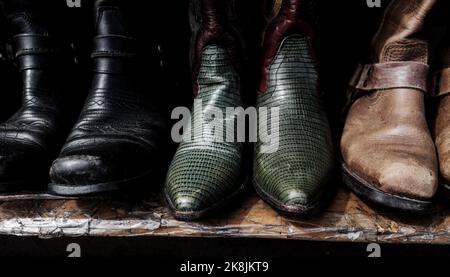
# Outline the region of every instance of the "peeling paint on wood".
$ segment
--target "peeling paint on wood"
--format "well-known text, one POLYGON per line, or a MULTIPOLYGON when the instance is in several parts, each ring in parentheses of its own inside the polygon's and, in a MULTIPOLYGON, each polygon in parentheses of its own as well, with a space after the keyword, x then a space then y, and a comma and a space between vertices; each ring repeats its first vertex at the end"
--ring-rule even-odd
POLYGON ((0 235, 35 236, 43 238, 89 236, 116 236, 123 237, 146 236, 195 237, 240 237, 327 241, 445 244, 450 244, 450 209, 438 206, 427 214, 417 215, 409 215, 366 205, 346 190, 342 190, 327 211, 318 217, 298 219, 289 219, 279 215, 252 193, 239 203, 235 204, 235 209, 225 211, 217 217, 197 222, 180 222, 175 220, 159 195, 150 195, 145 201, 115 200, 104 198, 75 200, 49 197, 40 197, 36 200, 30 200, 30 195, 25 195, 6 198, 0 197, 0 235))

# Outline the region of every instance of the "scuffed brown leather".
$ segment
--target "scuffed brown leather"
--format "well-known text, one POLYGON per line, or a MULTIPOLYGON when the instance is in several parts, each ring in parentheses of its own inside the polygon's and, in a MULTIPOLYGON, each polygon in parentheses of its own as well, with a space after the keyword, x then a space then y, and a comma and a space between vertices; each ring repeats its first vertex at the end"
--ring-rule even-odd
POLYGON ((372 55, 373 62, 404 61, 415 61, 424 63, 428 62, 427 50, 428 46, 427 43, 418 39, 423 27, 426 17, 435 5, 438 0, 393 0, 387 9, 380 27, 372 43, 372 55))
MULTIPOLYGON (((384 192, 415 199, 430 199, 435 195, 437 188, 437 174, 438 168, 437 157, 434 145, 425 116, 424 94, 422 90, 402 87, 383 90, 376 90, 361 97, 352 104, 348 114, 341 143, 343 160, 350 169, 372 185, 384 192)), ((425 67, 428 62, 428 42, 420 38, 426 16, 437 1, 433 0, 417 0, 411 1, 393 0, 387 10, 379 30, 372 43, 373 63, 409 62, 422 63, 425 67)), ((419 77, 421 84, 427 76, 422 72, 419 77)))
POLYGON ((350 86, 358 90, 368 91, 392 89, 395 88, 408 88, 415 89, 426 92, 428 88, 427 76, 429 70, 429 66, 425 64, 414 62, 388 62, 386 63, 374 64, 370 65, 360 66, 357 70, 353 80, 351 82, 350 86), (423 78, 416 78, 419 76, 423 76, 423 78))
POLYGON ((440 166, 440 172, 444 183, 450 184, 450 45, 443 51, 441 57, 441 64, 448 67, 439 72, 439 78, 436 79, 436 87, 440 90, 436 93, 441 96, 438 107, 434 127, 435 143, 438 151, 440 166))

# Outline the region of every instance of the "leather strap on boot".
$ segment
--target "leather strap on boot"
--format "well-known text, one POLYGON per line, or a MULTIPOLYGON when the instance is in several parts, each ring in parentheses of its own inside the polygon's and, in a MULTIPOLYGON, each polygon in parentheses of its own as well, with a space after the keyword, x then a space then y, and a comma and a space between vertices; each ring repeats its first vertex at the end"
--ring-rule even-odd
POLYGON ((419 90, 425 93, 428 91, 428 85, 427 80, 429 69, 428 65, 416 62, 388 62, 386 63, 364 65, 360 65, 354 75, 350 83, 350 99, 352 103, 361 93, 367 92, 382 91, 398 88, 406 88, 419 90))
POLYGON ((103 35, 101 36, 97 36, 94 40, 94 50, 91 56, 95 61, 94 71, 98 73, 120 74, 128 72, 132 69, 132 64, 131 59, 136 57, 136 41, 134 38, 118 35, 103 35))
POLYGON ((450 94, 450 68, 447 68, 435 74, 433 78, 432 84, 432 88, 431 93, 433 96, 440 97, 450 94))
POLYGON ((428 88, 428 82, 429 66, 425 64, 417 62, 388 62, 384 63, 363 65, 359 65, 354 75, 350 81, 346 104, 343 111, 343 115, 345 116, 354 102, 359 98, 375 91, 385 91, 396 88, 415 89, 427 94, 428 88))
POLYGON ((92 55, 93 58, 100 57, 136 57, 136 40, 133 38, 124 36, 116 35, 104 35, 102 36, 97 36, 94 41, 94 48, 95 50, 92 55))
POLYGON ((19 70, 36 69, 47 69, 58 59, 48 57, 53 56, 63 53, 60 49, 53 47, 55 44, 49 36, 37 34, 21 34, 14 37, 15 52, 15 56, 18 61, 19 70))
POLYGON ((366 91, 383 90, 398 88, 405 88, 416 89, 425 92, 427 91, 427 79, 429 68, 429 66, 425 64, 414 62, 387 62, 389 63, 384 63, 365 65, 360 65, 357 70, 350 84, 350 86, 358 90, 366 91))

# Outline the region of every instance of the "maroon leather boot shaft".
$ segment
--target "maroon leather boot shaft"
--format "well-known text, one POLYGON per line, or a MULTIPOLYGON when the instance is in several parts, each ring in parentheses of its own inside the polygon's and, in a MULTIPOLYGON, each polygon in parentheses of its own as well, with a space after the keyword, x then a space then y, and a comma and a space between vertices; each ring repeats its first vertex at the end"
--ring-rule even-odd
POLYGON ((236 27, 232 25, 230 12, 234 4, 234 0, 190 0, 190 21, 192 36, 190 57, 191 61, 192 77, 195 96, 198 92, 198 85, 196 81, 198 76, 201 62, 202 52, 206 46, 214 44, 222 46, 226 49, 233 64, 237 69, 240 68, 238 61, 241 48, 241 42, 236 27))
POLYGON ((268 25, 265 31, 263 43, 262 52, 259 92, 264 93, 268 90, 268 70, 284 38, 289 35, 299 33, 311 38, 312 36, 312 29, 302 20, 300 15, 303 1, 299 0, 276 0, 273 5, 273 16, 268 25))

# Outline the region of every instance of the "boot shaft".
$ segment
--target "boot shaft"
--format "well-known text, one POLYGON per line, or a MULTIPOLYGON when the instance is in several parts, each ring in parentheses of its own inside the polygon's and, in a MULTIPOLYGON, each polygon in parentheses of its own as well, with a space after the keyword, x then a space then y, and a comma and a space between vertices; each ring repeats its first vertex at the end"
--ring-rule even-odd
POLYGON ((130 25, 128 18, 125 18, 126 16, 125 8, 120 5, 120 1, 112 0, 98 0, 94 3, 95 29, 95 35, 99 36, 104 35, 113 35, 130 37, 134 37, 133 30, 130 25))
POLYGON ((220 32, 225 32, 225 30, 229 24, 229 17, 230 5, 233 4, 231 0, 219 1, 221 0, 191 0, 189 8, 190 8, 190 19, 191 29, 194 34, 198 32, 203 32, 207 31, 214 32, 218 35, 220 35, 220 32))
POLYGON ((263 93, 267 92, 268 86, 268 74, 269 68, 272 63, 283 40, 287 37, 291 35, 299 34, 306 37, 310 40, 312 37, 312 30, 308 23, 303 18, 303 14, 306 14, 305 10, 308 6, 303 3, 313 3, 309 1, 293 0, 271 0, 270 3, 271 10, 268 23, 263 33, 262 52, 260 64, 260 75, 259 92, 263 93))
MULTIPOLYGON (((94 9, 95 19, 95 35, 93 43, 93 51, 91 55, 94 65, 94 83, 100 87, 108 86, 109 81, 98 81, 104 78, 111 79, 114 74, 114 80, 121 79, 128 80, 132 78, 137 70, 135 65, 137 53, 137 43, 136 39, 132 33, 127 16, 121 6, 117 4, 117 1, 107 0, 95 1, 94 9)), ((133 86, 133 82, 126 82, 128 84, 133 86)))
POLYGON ((236 4, 235 0, 190 0, 189 6, 191 33, 190 62, 192 75, 194 96, 198 94, 198 86, 197 81, 199 72, 201 65, 201 61, 204 48, 210 45, 217 45, 223 47, 226 51, 228 57, 237 71, 242 72, 243 48, 243 40, 235 23, 236 17, 235 8, 236 10, 236 4))
POLYGON ((419 0, 409 1, 407 5, 401 0, 394 0, 388 6, 380 27, 372 42, 372 58, 373 62, 394 62, 407 61, 424 63, 428 63, 429 58, 428 53, 429 44, 426 39, 423 33, 426 21, 436 4, 437 0, 419 0))
POLYGON ((54 91, 60 91, 66 78, 63 74, 70 75, 69 54, 65 51, 61 41, 53 35, 42 18, 44 14, 36 10, 28 9, 21 11, 17 11, 8 15, 9 28, 12 35, 12 48, 15 62, 22 76, 22 94, 23 102, 28 106, 41 105, 41 101, 28 101, 37 97, 45 98, 49 105, 55 105, 68 95, 61 95, 54 91), (62 68, 66 70, 58 70, 62 68))

